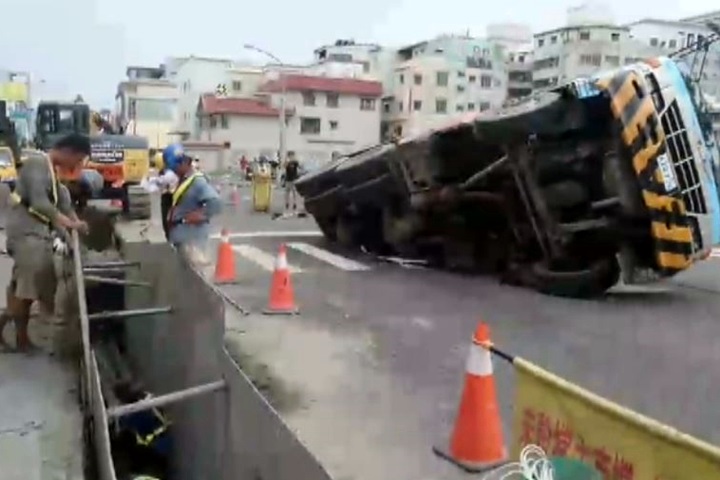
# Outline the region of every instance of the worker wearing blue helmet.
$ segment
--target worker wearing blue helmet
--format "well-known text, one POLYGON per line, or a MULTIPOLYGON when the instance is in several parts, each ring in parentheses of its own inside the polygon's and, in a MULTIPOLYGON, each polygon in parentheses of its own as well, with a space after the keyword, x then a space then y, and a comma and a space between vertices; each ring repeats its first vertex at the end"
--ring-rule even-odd
POLYGON ((171 207, 167 215, 168 229, 168 240, 196 266, 203 266, 208 263, 205 253, 210 233, 210 220, 221 212, 222 204, 218 194, 202 173, 196 171, 193 164, 193 158, 185 153, 183 146, 179 144, 172 144, 165 148, 162 155, 164 166, 175 173, 178 178, 178 184, 172 195, 171 207))

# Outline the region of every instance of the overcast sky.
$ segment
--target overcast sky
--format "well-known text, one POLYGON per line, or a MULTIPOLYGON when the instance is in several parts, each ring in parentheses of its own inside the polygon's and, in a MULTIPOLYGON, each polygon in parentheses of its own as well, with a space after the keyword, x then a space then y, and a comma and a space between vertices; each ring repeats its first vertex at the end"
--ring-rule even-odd
MULTIPOLYGON (((482 37, 486 24, 506 22, 523 23, 538 31, 563 25, 567 7, 581 4, 582 0, 513 0, 491 1, 465 0, 366 0, 360 1, 316 0, 245 1, 229 0, 0 0, 3 4, 0 31, 0 68, 30 71, 45 84, 34 86, 34 96, 69 96, 79 93, 96 107, 112 106, 117 83, 123 78, 126 64, 157 65, 167 56, 192 54, 246 59, 260 62, 265 60, 242 49, 243 44, 252 43, 271 51, 287 63, 309 61, 315 47, 343 38, 393 45, 413 42, 443 33, 469 32, 482 37)), ((603 2, 613 10, 617 21, 625 22, 649 16, 670 19, 704 13, 718 7, 718 0, 608 0, 603 2)))

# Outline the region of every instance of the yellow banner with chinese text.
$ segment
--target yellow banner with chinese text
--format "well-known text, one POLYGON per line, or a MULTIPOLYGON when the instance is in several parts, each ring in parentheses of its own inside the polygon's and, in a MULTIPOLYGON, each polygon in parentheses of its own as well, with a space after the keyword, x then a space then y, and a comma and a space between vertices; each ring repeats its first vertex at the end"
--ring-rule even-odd
POLYGON ((608 480, 701 480, 720 479, 720 449, 618 405, 573 384, 522 359, 516 357, 514 363, 517 374, 512 443, 512 458, 518 458, 521 448, 530 443, 543 448, 549 456, 575 458, 592 466, 608 480))

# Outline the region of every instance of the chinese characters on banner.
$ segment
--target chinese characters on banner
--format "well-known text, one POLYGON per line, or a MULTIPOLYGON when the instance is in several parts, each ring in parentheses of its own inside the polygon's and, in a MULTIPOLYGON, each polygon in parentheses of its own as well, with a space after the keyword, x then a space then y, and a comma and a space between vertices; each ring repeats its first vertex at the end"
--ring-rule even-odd
MULTIPOLYGON (((607 480, 635 480, 635 469, 632 463, 607 447, 588 444, 581 435, 576 434, 569 425, 538 410, 526 407, 522 412, 522 429, 520 441, 522 445, 534 444, 539 446, 550 456, 577 458, 595 467, 607 480)), ((662 480, 659 476, 656 480, 662 480)))

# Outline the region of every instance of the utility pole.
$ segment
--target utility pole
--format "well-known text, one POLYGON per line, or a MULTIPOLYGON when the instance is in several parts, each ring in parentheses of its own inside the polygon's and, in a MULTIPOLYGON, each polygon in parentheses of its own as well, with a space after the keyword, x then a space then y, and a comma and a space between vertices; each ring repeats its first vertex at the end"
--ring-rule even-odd
MULTIPOLYGON (((285 163, 287 159, 287 139, 286 135, 287 129, 286 110, 287 96, 285 75, 281 71, 279 76, 280 82, 281 92, 279 121, 279 161, 281 165, 285 163)), ((263 54, 284 68, 285 64, 278 57, 271 53, 252 44, 245 44, 243 48, 263 54)))

